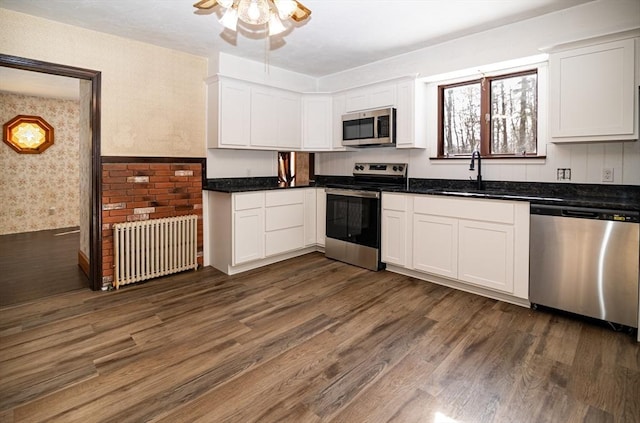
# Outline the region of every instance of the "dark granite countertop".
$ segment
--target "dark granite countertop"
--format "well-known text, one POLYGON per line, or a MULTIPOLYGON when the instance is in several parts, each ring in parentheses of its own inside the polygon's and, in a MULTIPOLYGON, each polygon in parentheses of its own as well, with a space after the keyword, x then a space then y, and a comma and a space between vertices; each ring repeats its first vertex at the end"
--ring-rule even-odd
MULTIPOLYGON (((626 211, 640 211, 640 185, 587 184, 524 182, 483 181, 483 190, 477 190, 474 182, 462 180, 410 178, 408 187, 400 189, 386 189, 387 192, 399 192, 429 195, 441 195, 464 198, 477 198, 519 201, 525 201, 535 204, 596 208, 626 211)), ((278 177, 231 178, 208 179, 204 190, 231 193, 270 190, 321 187, 331 184, 353 184, 353 177, 317 175, 315 181, 309 184, 292 186, 278 183, 278 177)))
POLYGON ((228 193, 248 192, 253 191, 305 188, 314 187, 314 183, 293 186, 283 183, 279 183, 277 177, 251 177, 247 178, 224 178, 208 179, 206 184, 203 188, 204 190, 228 193))
POLYGON ((471 181, 457 180, 419 179, 411 179, 408 188, 394 191, 418 194, 437 195, 443 195, 467 198, 477 198, 524 201, 540 205, 553 205, 571 207, 582 207, 629 211, 640 211, 640 186, 622 185, 552 183, 530 182, 511 182, 489 181, 483 182, 483 189, 479 191, 471 181))

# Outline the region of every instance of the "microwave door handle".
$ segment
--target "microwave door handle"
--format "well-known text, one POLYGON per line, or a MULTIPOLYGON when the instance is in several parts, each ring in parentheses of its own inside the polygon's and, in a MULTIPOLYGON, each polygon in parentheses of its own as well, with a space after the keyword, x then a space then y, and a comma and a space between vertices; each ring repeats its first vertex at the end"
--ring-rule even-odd
POLYGON ((381 121, 380 123, 380 117, 375 117, 374 120, 374 131, 373 138, 375 139, 379 138, 380 130, 381 121))

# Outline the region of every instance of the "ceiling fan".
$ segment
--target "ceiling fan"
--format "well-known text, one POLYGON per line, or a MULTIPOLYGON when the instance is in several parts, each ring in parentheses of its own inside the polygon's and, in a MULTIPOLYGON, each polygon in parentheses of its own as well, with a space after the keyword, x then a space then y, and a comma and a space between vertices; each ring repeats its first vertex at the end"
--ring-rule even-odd
POLYGON ((300 22, 309 18, 312 11, 296 0, 201 0, 194 4, 197 9, 206 10, 212 9, 218 5, 225 10, 220 21, 226 28, 236 31, 237 27, 238 19, 247 24, 252 25, 259 25, 268 24, 269 35, 275 35, 285 31, 286 29, 281 20, 285 20, 290 18, 296 22, 300 22))

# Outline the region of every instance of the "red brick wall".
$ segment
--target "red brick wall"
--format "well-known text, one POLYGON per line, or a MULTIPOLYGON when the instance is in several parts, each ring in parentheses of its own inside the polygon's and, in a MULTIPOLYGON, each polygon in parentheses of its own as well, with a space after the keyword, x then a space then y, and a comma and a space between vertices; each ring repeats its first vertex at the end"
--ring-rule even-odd
POLYGON ((113 224, 118 223, 194 214, 198 215, 198 263, 202 266, 203 231, 202 220, 202 167, 200 163, 180 163, 178 158, 175 163, 102 163, 102 257, 103 261, 102 276, 103 284, 110 284, 113 279, 114 269, 113 256, 113 224))

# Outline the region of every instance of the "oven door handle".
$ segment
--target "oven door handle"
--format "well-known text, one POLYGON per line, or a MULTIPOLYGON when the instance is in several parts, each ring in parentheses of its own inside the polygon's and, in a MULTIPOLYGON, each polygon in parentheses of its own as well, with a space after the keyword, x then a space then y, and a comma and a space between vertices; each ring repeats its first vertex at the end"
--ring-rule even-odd
POLYGON ((346 196, 362 198, 380 198, 380 193, 376 191, 356 190, 346 189, 330 188, 326 188, 326 193, 329 194, 346 196))

